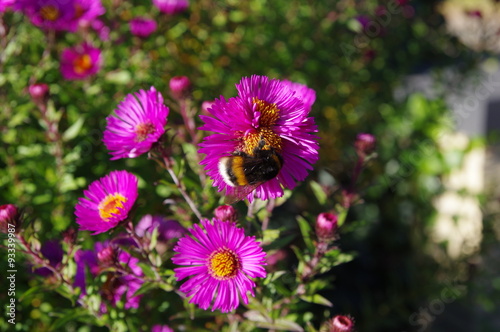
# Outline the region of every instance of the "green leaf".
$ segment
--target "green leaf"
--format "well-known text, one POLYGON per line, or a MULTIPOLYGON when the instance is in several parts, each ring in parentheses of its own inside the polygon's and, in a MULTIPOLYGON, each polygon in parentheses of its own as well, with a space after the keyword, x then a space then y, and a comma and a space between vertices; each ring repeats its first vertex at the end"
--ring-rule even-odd
POLYGON ((85 121, 83 117, 81 117, 76 121, 63 133, 62 137, 63 141, 68 141, 74 139, 79 133, 85 121))
POLYGON ((333 305, 331 302, 322 296, 318 294, 313 294, 315 295, 304 295, 300 296, 300 300, 301 298, 302 300, 310 303, 314 303, 330 307, 334 306, 333 305))
MULTIPOLYGON (((92 316, 83 308, 78 307, 70 311, 65 311, 60 318, 59 318, 54 322, 49 330, 54 331, 58 330, 64 326, 69 322, 85 317, 89 324, 88 320, 94 321, 92 320, 94 320, 92 316)), ((90 323, 94 323, 96 322, 92 322, 90 323)))
POLYGON ((301 216, 298 216, 297 219, 303 239, 309 252, 311 253, 315 251, 315 247, 311 238, 311 234, 312 230, 311 226, 307 220, 301 216))
POLYGON ((105 77, 105 80, 111 83, 118 84, 123 84, 123 85, 127 84, 131 81, 132 77, 129 71, 124 70, 120 71, 108 72, 105 77))
POLYGON ((319 183, 315 181, 310 181, 310 185, 313 192, 316 197, 316 198, 321 205, 325 205, 327 200, 327 196, 325 192, 319 183))
POLYGON ((157 276, 156 275, 155 271, 153 269, 150 265, 145 263, 140 262, 136 264, 141 268, 144 275, 153 280, 155 280, 157 276))
POLYGON ((24 301, 27 297, 28 299, 30 295, 38 293, 43 291, 44 289, 44 287, 42 286, 34 286, 36 287, 32 287, 25 292, 20 296, 19 301, 20 302, 24 301))
POLYGON ((138 296, 146 293, 151 290, 158 288, 158 286, 156 283, 148 282, 143 283, 140 288, 135 292, 133 296, 138 296))
POLYGON ((280 230, 276 229, 267 229, 263 231, 263 238, 262 242, 265 243, 271 243, 275 240, 279 238, 280 234, 280 230))
POLYGON ((342 208, 340 212, 339 211, 338 216, 337 223, 338 227, 341 227, 343 224, 345 222, 348 211, 348 209, 342 208))
POLYGON ((74 293, 70 286, 66 284, 61 284, 56 290, 59 294, 68 299, 71 301, 72 305, 75 305, 74 293))
POLYGON ((266 278, 263 283, 264 285, 268 285, 270 283, 274 281, 283 275, 287 273, 289 273, 289 271, 278 271, 268 274, 266 278))

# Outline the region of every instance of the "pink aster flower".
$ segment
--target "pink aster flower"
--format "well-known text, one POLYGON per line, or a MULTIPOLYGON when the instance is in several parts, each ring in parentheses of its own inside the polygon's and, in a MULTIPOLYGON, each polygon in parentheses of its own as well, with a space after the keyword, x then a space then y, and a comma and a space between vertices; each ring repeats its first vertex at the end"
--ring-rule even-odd
POLYGON ((166 242, 176 238, 180 238, 182 236, 186 233, 186 229, 175 220, 168 219, 162 216, 156 215, 144 215, 141 219, 136 226, 135 229, 136 234, 141 237, 147 236, 153 233, 154 229, 158 228, 158 241, 162 242, 166 242))
POLYGON ((4 12, 10 7, 14 4, 15 0, 0 0, 0 13, 4 12))
POLYGON ((68 31, 74 31, 74 21, 75 13, 74 0, 63 1, 49 0, 18 0, 14 5, 14 9, 21 11, 29 18, 32 24, 45 30, 68 31))
POLYGON ((87 230, 94 231, 93 235, 105 232, 117 226, 119 222, 127 218, 129 212, 136 200, 138 195, 138 180, 136 176, 126 171, 114 171, 106 176, 90 184, 87 190, 84 191, 85 198, 79 198, 79 202, 75 208, 76 221, 80 226, 80 230, 87 230))
POLYGON ((167 14, 174 15, 184 11, 188 8, 189 4, 189 0, 153 0, 153 4, 162 12, 167 14))
POLYGON ((156 143, 165 131, 164 128, 167 122, 167 116, 169 112, 169 108, 164 105, 162 95, 152 86, 148 91, 142 90, 134 94, 128 94, 125 98, 118 106, 115 114, 107 117, 107 126, 104 134, 103 141, 112 156, 111 160, 123 158, 134 158, 149 151, 154 143, 156 143))
POLYGON ((305 109, 309 112, 311 109, 316 99, 316 94, 314 90, 310 88, 305 85, 299 83, 293 82, 286 80, 282 81, 289 89, 291 91, 295 93, 295 97, 297 97, 303 101, 305 109))
POLYGON ((82 26, 87 26, 93 22, 98 16, 103 15, 106 11, 101 2, 101 0, 73 0, 73 5, 75 9, 72 23, 74 24, 73 31, 77 29, 79 25, 82 26))
POLYGON ((255 189, 246 196, 251 201, 254 195, 264 200, 283 196, 283 187, 293 189, 298 181, 303 181, 318 158, 318 137, 312 133, 317 132, 317 127, 303 100, 298 97, 299 93, 291 91, 289 85, 279 80, 255 75, 250 77, 244 77, 236 87, 239 95, 227 100, 223 97, 215 100, 209 111, 213 117, 201 115, 200 117, 205 123, 200 129, 216 133, 205 138, 198 152, 206 155, 202 162, 208 174, 219 191, 225 190, 228 195, 238 194, 243 187, 255 189))
POLYGON ((61 55, 61 65, 60 70, 65 80, 82 80, 98 72, 101 66, 102 59, 100 50, 86 43, 70 48, 64 49, 61 55))
POLYGON ((253 296, 255 284, 250 278, 260 277, 264 278, 266 274, 264 267, 266 254, 255 240, 255 237, 245 236, 243 228, 237 228, 235 223, 221 221, 215 218, 211 222, 206 219, 201 221, 203 228, 197 225, 189 230, 192 236, 187 235, 179 240, 174 250, 178 253, 172 259, 173 263, 182 266, 174 269, 177 280, 181 280, 187 277, 192 277, 180 287, 180 291, 184 292, 187 297, 192 297, 188 302, 198 304, 202 309, 207 310, 212 304, 212 311, 218 309, 224 312, 230 312, 238 307, 240 296, 244 303, 248 304, 247 291, 253 296))
POLYGON ((144 17, 136 17, 129 22, 130 26, 131 33, 136 36, 140 37, 145 38, 152 34, 157 28, 157 24, 155 20, 146 18, 144 17))
POLYGON ((166 325, 154 325, 151 330, 151 332, 173 332, 175 331, 166 325))
MULTIPOLYGON (((143 285, 143 272, 139 265, 139 259, 133 256, 119 247, 122 245, 129 248, 136 246, 132 241, 112 240, 113 241, 97 242, 95 245, 94 254, 99 264, 101 269, 111 268, 120 266, 120 270, 113 273, 107 273, 107 281, 101 291, 102 296, 113 306, 116 306, 118 302, 123 301, 125 309, 138 308, 143 295, 135 295, 136 291, 143 285)), ((100 312, 106 312, 105 306, 100 312)))
POLYGON ((81 291, 80 296, 83 296, 87 294, 86 289, 86 276, 88 272, 95 278, 99 273, 99 267, 96 253, 92 250, 83 250, 79 249, 75 254, 74 258, 76 265, 76 271, 73 284, 74 287, 79 287, 81 291))
POLYGON ((110 290, 112 294, 111 304, 115 306, 119 301, 124 300, 124 309, 138 308, 142 297, 142 295, 135 295, 135 294, 143 284, 143 278, 142 280, 143 272, 137 263, 139 263, 139 259, 130 255, 128 252, 120 251, 118 255, 118 262, 122 264, 126 268, 130 270, 129 274, 122 275, 115 280, 113 289, 110 290))

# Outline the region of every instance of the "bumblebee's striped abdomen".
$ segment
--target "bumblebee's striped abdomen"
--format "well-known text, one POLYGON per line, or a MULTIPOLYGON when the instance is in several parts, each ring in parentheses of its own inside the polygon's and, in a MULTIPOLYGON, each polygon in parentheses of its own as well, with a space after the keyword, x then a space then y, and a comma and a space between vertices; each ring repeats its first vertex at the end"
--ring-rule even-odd
POLYGON ((245 157, 237 155, 238 156, 226 157, 222 157, 219 161, 219 172, 227 184, 234 187, 248 185, 249 183, 246 177, 245 172, 244 165, 245 161, 245 157))

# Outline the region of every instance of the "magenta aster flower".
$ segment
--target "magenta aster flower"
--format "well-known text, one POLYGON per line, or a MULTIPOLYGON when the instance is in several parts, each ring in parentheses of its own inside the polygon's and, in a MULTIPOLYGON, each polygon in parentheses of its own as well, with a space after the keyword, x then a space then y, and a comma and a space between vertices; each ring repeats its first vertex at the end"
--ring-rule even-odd
POLYGON ((75 254, 74 258, 76 265, 76 271, 73 284, 74 287, 79 287, 81 291, 80 296, 83 296, 87 294, 86 289, 86 278, 87 272, 90 272, 93 277, 96 277, 99 273, 99 267, 96 253, 92 250, 83 250, 79 249, 75 254))
POLYGON ((309 112, 311 109, 316 99, 316 94, 314 90, 310 88, 305 85, 299 83, 293 82, 286 80, 282 81, 289 89, 291 91, 295 93, 295 97, 301 99, 304 104, 305 109, 309 112))
POLYGON ((87 230, 94 231, 93 235, 105 232, 117 226, 119 222, 127 218, 129 212, 134 204, 138 194, 138 181, 136 176, 126 171, 114 171, 106 176, 90 184, 87 190, 84 191, 85 198, 79 198, 79 202, 75 208, 76 221, 80 226, 80 230, 87 230))
POLYGON ((189 4, 189 0, 153 0, 153 4, 162 12, 167 14, 174 15, 184 11, 188 8, 189 4))
POLYGON ((169 112, 169 108, 164 105, 162 95, 152 86, 149 91, 141 90, 137 93, 133 94, 128 94, 123 101, 119 104, 115 114, 107 117, 107 126, 104 134, 103 141, 112 156, 111 160, 123 158, 134 158, 149 151, 154 143, 156 143, 165 131, 164 127, 167 122, 167 116, 169 112))
POLYGON ((75 10, 73 20, 74 28, 73 26, 73 31, 77 29, 79 25, 86 26, 92 23, 98 16, 103 15, 106 11, 101 2, 101 0, 73 0, 73 5, 75 10))
POLYGON ((151 330, 151 332, 173 332, 175 331, 166 325, 154 325, 151 330))
POLYGON ((158 230, 158 241, 162 242, 166 242, 175 238, 179 238, 186 233, 186 229, 175 220, 168 219, 162 216, 156 215, 144 215, 141 219, 136 226, 135 229, 136 234, 141 237, 147 236, 153 233, 154 229, 157 228, 158 230))
POLYGON ((145 38, 152 34, 157 28, 157 24, 155 20, 146 18, 144 17, 136 17, 129 22, 130 26, 131 33, 136 36, 140 37, 145 38))
POLYGON ((5 12, 7 9, 8 8, 14 4, 15 0, 0 0, 0 13, 5 12))
POLYGON ((201 115, 200 118, 206 123, 198 129, 215 132, 212 136, 205 137, 198 152, 207 155, 201 162, 213 180, 213 185, 218 187, 219 191, 225 190, 228 195, 237 194, 243 186, 255 186, 254 192, 250 192, 247 197, 250 201, 255 196, 265 200, 270 197, 274 198, 283 196, 283 187, 291 189, 296 186, 296 182, 304 180, 312 166, 318 159, 318 137, 313 133, 318 131, 313 118, 308 116, 309 112, 306 108, 303 100, 290 90, 289 85, 279 80, 256 75, 244 78, 236 86, 239 95, 227 100, 223 97, 216 100, 209 110, 213 117, 201 115), (227 170, 230 165, 231 173, 227 170), (232 161, 226 162, 232 157, 232 161))
POLYGON ((173 263, 184 267, 174 269, 177 280, 181 280, 187 277, 192 277, 180 287, 180 291, 184 292, 187 297, 192 297, 189 302, 197 304, 206 311, 212 303, 212 311, 218 309, 226 313, 238 308, 240 296, 244 303, 248 304, 247 291, 253 296, 255 284, 250 278, 259 277, 264 278, 266 274, 264 267, 266 254, 255 240, 255 237, 245 236, 243 228, 237 228, 235 223, 221 221, 214 218, 211 223, 207 218, 201 222, 203 229, 197 224, 189 230, 192 236, 187 235, 179 240, 174 250, 178 253, 172 259, 173 263))
POLYGON ((82 80, 98 72, 101 66, 102 59, 100 50, 86 43, 74 47, 64 49, 61 55, 61 65, 60 70, 65 80, 82 80))
MULTIPOLYGON (((40 251, 42 255, 49 263, 49 265, 55 268, 59 268, 62 262, 64 253, 61 243, 57 240, 48 240, 42 245, 40 251)), ((45 267, 41 267, 34 270, 34 274, 35 273, 41 276, 46 277, 51 276, 53 272, 49 268, 45 267)))
POLYGON ((122 264, 126 268, 130 270, 130 273, 121 276, 115 279, 114 287, 111 291, 112 295, 111 303, 114 307, 119 301, 124 300, 124 309, 138 308, 142 297, 142 295, 134 295, 143 283, 143 278, 142 280, 143 273, 141 269, 138 265, 139 259, 132 256, 127 252, 121 250, 118 255, 118 262, 122 264))
POLYGON ((32 24, 45 30, 68 31, 74 31, 74 21, 75 13, 74 0, 63 1, 47 0, 18 0, 14 5, 14 9, 22 11, 30 20, 32 24))

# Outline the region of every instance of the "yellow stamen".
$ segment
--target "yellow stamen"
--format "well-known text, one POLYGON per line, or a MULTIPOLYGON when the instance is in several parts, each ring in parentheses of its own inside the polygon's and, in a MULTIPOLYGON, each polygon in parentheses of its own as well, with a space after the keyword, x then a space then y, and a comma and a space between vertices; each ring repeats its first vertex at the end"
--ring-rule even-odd
POLYGON ((98 207, 100 217, 107 222, 110 218, 119 213, 122 208, 124 207, 123 203, 127 202, 127 198, 118 193, 113 194, 108 194, 100 203, 98 207))
POLYGON ((233 251, 226 248, 224 248, 211 254, 209 261, 209 269, 212 276, 218 279, 226 279, 231 278, 235 276, 239 270, 240 266, 239 258, 233 251))
POLYGON ((56 6, 52 5, 46 5, 48 6, 43 6, 40 10, 40 15, 46 20, 50 21, 54 21, 58 19, 60 14, 58 9, 56 6))
POLYGON ((274 132, 272 128, 276 123, 280 116, 279 115, 280 111, 276 104, 272 104, 254 97, 253 101, 261 115, 259 119, 259 127, 255 130, 253 132, 247 133, 243 139, 243 144, 242 151, 248 154, 252 155, 254 150, 259 144, 262 138, 266 143, 262 149, 269 150, 272 146, 276 151, 281 152, 282 146, 281 137, 274 132))
POLYGON ((142 123, 136 126, 136 136, 135 141, 137 142, 141 142, 145 140, 148 136, 148 135, 153 133, 155 132, 155 128, 153 124, 148 122, 149 123, 142 123))
POLYGON ((92 66, 92 60, 89 54, 84 54, 79 56, 74 60, 73 65, 74 71, 78 74, 82 74, 89 70, 92 66))

